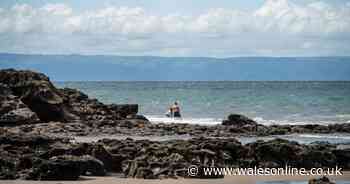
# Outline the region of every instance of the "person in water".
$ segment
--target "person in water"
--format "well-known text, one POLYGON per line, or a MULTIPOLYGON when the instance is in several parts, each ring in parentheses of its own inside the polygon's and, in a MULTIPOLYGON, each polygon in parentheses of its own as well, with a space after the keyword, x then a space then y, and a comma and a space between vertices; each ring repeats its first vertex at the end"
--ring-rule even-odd
POLYGON ((177 101, 173 103, 175 104, 173 105, 169 108, 170 116, 170 117, 181 118, 180 107, 178 102, 177 101))

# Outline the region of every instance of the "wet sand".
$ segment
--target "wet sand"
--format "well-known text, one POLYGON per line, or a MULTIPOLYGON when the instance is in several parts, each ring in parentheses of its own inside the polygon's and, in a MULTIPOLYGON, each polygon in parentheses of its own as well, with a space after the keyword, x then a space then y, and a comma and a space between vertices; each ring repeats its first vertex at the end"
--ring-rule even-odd
MULTIPOLYGON (((119 178, 112 176, 105 177, 81 177, 81 179, 77 181, 36 181, 14 180, 0 180, 0 184, 115 184, 119 183, 128 184, 154 184, 152 183, 161 184, 183 184, 181 183, 190 184, 254 184, 271 181, 271 182, 275 181, 286 181, 284 182, 292 181, 296 181, 303 182, 307 184, 307 181, 312 178, 317 178, 317 176, 253 176, 255 177, 249 176, 228 176, 222 179, 165 179, 157 180, 159 179, 153 180, 136 179, 124 178, 119 178)), ((329 178, 333 181, 350 181, 350 171, 346 171, 348 172, 344 172, 342 176, 330 176, 329 178)))

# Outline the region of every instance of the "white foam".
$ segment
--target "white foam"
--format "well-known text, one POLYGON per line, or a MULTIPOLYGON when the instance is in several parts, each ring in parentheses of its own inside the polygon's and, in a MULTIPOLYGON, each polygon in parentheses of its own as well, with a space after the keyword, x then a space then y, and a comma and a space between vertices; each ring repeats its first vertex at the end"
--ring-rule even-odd
MULTIPOLYGON (((253 118, 253 120, 259 123, 267 126, 272 125, 300 125, 315 124, 326 125, 340 123, 342 122, 332 121, 317 120, 313 121, 309 120, 301 121, 281 120, 271 120, 265 119, 261 117, 255 117, 257 118, 253 118)), ((348 122, 350 122, 349 120, 348 122)))
POLYGON ((268 120, 261 117, 257 117, 252 119, 260 124, 267 125, 267 126, 270 125, 301 125, 310 124, 310 122, 296 121, 295 122, 283 120, 268 120))
POLYGON ((222 120, 221 119, 207 118, 174 118, 162 117, 158 116, 146 115, 146 116, 151 122, 156 123, 169 123, 167 124, 174 123, 183 123, 190 124, 207 125, 214 125, 221 124, 222 120))
MULTIPOLYGON (((336 117, 340 118, 344 118, 348 119, 350 118, 350 114, 337 114, 336 117)), ((350 121, 350 120, 349 120, 349 121, 350 121)))
MULTIPOLYGON (((214 125, 221 124, 222 120, 223 119, 207 118, 180 118, 182 119, 176 118, 170 118, 166 117, 163 115, 146 115, 146 116, 151 122, 156 123, 184 123, 188 124, 209 125, 214 125)), ((256 117, 252 119, 259 123, 267 126, 272 125, 300 125, 315 124, 326 125, 331 124, 340 123, 342 122, 332 121, 313 121, 309 120, 301 121, 281 120, 263 119, 265 118, 260 117, 256 117)), ((346 123, 350 123, 350 119, 349 121, 344 121, 343 123, 348 122, 346 123)))

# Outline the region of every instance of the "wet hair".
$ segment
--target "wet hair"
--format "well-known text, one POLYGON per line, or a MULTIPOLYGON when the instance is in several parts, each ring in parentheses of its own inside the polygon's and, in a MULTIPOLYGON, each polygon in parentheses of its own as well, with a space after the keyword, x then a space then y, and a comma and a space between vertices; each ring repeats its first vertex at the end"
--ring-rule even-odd
POLYGON ((178 105, 178 102, 176 101, 173 103, 176 105, 178 105))

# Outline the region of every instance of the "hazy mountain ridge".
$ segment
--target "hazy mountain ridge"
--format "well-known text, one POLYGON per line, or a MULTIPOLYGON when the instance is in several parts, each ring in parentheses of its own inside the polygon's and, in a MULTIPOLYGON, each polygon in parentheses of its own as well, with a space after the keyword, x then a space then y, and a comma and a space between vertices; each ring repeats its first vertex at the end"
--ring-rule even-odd
POLYGON ((30 69, 42 72, 50 76, 52 80, 60 81, 91 80, 150 80, 154 81, 163 80, 323 80, 350 80, 350 57, 343 56, 339 57, 248 57, 226 58, 190 57, 168 57, 146 56, 113 56, 93 55, 89 56, 85 55, 39 55, 9 54, 5 53, 0 55, 0 68, 30 69))

